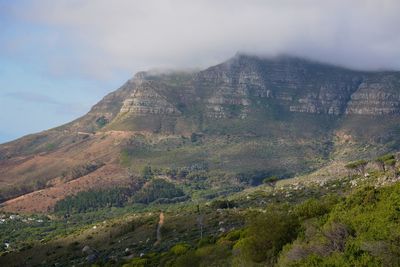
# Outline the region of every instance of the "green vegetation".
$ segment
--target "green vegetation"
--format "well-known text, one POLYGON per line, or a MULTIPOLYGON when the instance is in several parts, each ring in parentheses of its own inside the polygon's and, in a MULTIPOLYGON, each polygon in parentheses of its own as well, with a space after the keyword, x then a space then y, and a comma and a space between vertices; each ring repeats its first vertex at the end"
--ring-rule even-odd
POLYGON ((171 199, 180 197, 184 196, 184 192, 172 184, 163 179, 153 179, 146 184, 135 194, 133 198, 135 202, 143 203, 147 204, 159 199, 171 199))
POLYGON ((263 263, 269 265, 271 265, 276 262, 279 253, 284 245, 293 241, 296 237, 299 230, 299 223, 297 217, 280 207, 271 207, 265 211, 265 213, 252 215, 248 217, 249 222, 241 239, 235 244, 234 249, 238 250, 240 255, 240 261, 252 263, 263 263))
MULTIPOLYGON (((211 183, 217 181, 232 180, 231 176, 209 170, 205 163, 184 167, 167 168, 144 165, 136 183, 127 188, 118 188, 101 191, 96 190, 80 193, 58 202, 53 215, 30 221, 20 219, 0 225, 1 238, 12 243, 11 249, 3 248, 0 264, 7 262, 19 262, 19 258, 27 257, 29 263, 39 264, 45 260, 52 264, 57 263, 62 266, 70 264, 95 264, 102 266, 294 266, 398 266, 400 262, 400 223, 400 183, 388 167, 384 173, 379 166, 377 169, 365 168, 370 161, 361 160, 348 163, 345 167, 356 172, 352 175, 330 180, 321 185, 312 184, 302 185, 295 183, 284 186, 278 177, 262 171, 240 173, 236 181, 245 184, 263 183, 258 187, 249 188, 242 192, 229 191, 225 194, 219 189, 212 191, 211 183), (97 250, 92 260, 81 251, 87 245, 97 250), (163 211, 163 224, 159 226, 160 210, 163 211)), ((397 164, 396 157, 388 156, 385 161, 394 160, 394 170, 397 164)))
POLYGON ((142 169, 141 174, 142 176, 146 181, 151 179, 153 176, 154 175, 152 170, 151 167, 152 166, 146 166, 142 169))
POLYGON ((395 166, 396 162, 395 155, 391 154, 387 154, 377 158, 375 161, 381 169, 382 171, 386 171, 387 167, 392 168, 395 166))
POLYGON ((109 121, 103 116, 99 117, 96 121, 97 126, 100 128, 104 127, 107 123, 108 124, 109 121))
POLYGON ((168 252, 148 254, 141 258, 134 258, 124 266, 133 266, 140 259, 146 262, 145 266, 246 266, 376 266, 398 266, 400 262, 400 228, 398 222, 400 218, 399 210, 400 204, 400 183, 391 186, 378 189, 367 187, 361 188, 346 197, 335 195, 328 195, 319 199, 310 199, 294 206, 283 204, 271 205, 261 212, 250 212, 246 213, 247 222, 243 228, 222 233, 215 238, 203 238, 193 245, 181 243, 171 247, 168 252))
POLYGON ((347 164, 345 167, 350 170, 355 171, 359 174, 362 175, 364 175, 365 171, 365 167, 367 166, 368 162, 365 160, 358 160, 347 164))
MULTIPOLYGON (((254 172, 264 172, 265 176, 254 182, 260 184, 264 178, 275 175, 280 178, 292 176, 296 173, 305 173, 317 168, 328 159, 333 146, 329 136, 329 129, 334 123, 329 116, 312 116, 305 114, 290 115, 288 118, 279 120, 271 117, 269 109, 263 114, 259 114, 265 108, 261 103, 259 107, 245 120, 234 117, 229 119, 216 119, 202 118, 201 129, 196 124, 183 130, 192 133, 188 135, 170 134, 154 134, 153 136, 137 135, 126 142, 120 154, 120 162, 125 167, 135 167, 138 171, 146 165, 155 166, 159 168, 181 168, 201 163, 208 166, 209 171, 218 171, 233 175, 244 174, 254 172)), ((155 120, 154 116, 144 115, 133 119, 140 120, 140 124, 155 120)), ((179 125, 186 125, 189 121, 179 121, 179 125)), ((174 132, 180 131, 172 127, 174 132)), ((159 123, 154 123, 159 127, 159 123)))
POLYGON ((225 209, 234 208, 238 206, 238 205, 235 201, 229 200, 216 200, 211 203, 211 206, 217 209, 225 209))
POLYGON ((179 245, 172 247, 168 253, 148 256, 148 262, 157 262, 164 266, 203 266, 207 264, 214 264, 218 266, 254 266, 258 264, 270 266, 274 265, 283 266, 398 266, 400 262, 399 245, 398 241, 400 233, 398 208, 400 207, 400 184, 380 189, 367 187, 358 190, 346 198, 342 198, 338 196, 327 196, 320 199, 310 199, 298 205, 293 209, 286 205, 271 206, 261 213, 258 212, 247 214, 248 222, 244 228, 239 231, 235 230, 222 235, 207 245, 197 245, 191 248, 187 245, 179 245))
POLYGON ((338 203, 330 213, 316 218, 305 225, 304 234, 292 244, 286 247, 281 257, 282 266, 398 266, 400 262, 400 243, 398 242, 400 234, 399 220, 400 190, 400 183, 393 186, 378 189, 367 187, 358 190, 350 196, 338 203), (313 236, 306 233, 313 230, 313 236))
POLYGON ((172 203, 184 201, 188 199, 182 189, 178 188, 172 183, 160 178, 154 178, 154 173, 150 166, 146 166, 142 172, 142 178, 135 183, 132 184, 131 187, 124 187, 118 188, 83 191, 71 196, 57 202, 54 208, 55 212, 61 214, 79 213, 98 210, 102 208, 113 207, 122 207, 130 202, 148 204, 155 201, 159 203, 172 203))
POLYGON ((267 184, 274 187, 276 184, 278 180, 279 182, 279 178, 275 176, 270 176, 272 177, 265 178, 263 181, 263 183, 267 184))
POLYGON ((78 213, 96 210, 101 208, 108 207, 122 207, 128 200, 130 196, 130 192, 128 188, 114 188, 116 189, 111 189, 93 190, 80 192, 73 196, 69 196, 64 199, 57 202, 53 210, 57 213, 69 213, 78 212, 78 213))
POLYGON ((48 143, 46 146, 46 151, 51 151, 55 149, 56 147, 57 146, 53 143, 48 143))

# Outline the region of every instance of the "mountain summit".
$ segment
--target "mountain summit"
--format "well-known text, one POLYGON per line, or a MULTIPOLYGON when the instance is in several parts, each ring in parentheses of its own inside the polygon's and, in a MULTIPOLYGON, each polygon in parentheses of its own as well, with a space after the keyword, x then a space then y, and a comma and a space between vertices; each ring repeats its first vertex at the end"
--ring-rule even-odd
POLYGON ((398 133, 400 119, 400 72, 375 72, 357 71, 288 56, 265 58, 239 54, 225 62, 198 72, 180 72, 166 73, 140 72, 118 89, 105 97, 84 116, 68 124, 40 133, 27 136, 12 142, 0 145, 0 184, 4 210, 43 211, 51 208, 59 200, 76 192, 93 188, 103 188, 132 182, 144 166, 152 165, 161 168, 178 169, 204 168, 218 176, 218 181, 209 181, 215 188, 236 187, 245 184, 258 184, 260 177, 275 175, 282 178, 298 175, 332 163, 367 156, 372 156, 397 149, 400 144, 398 133))

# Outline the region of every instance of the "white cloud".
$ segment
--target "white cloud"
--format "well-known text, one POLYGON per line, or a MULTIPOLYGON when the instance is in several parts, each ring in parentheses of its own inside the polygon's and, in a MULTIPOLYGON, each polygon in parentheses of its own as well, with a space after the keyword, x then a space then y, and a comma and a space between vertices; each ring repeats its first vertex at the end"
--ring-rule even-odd
POLYGON ((292 0, 275 1, 269 0, 200 0, 196 1, 178 0, 117 0, 113 1, 105 0, 90 1, 74 0, 44 0, 31 2, 28 6, 14 6, 16 16, 31 23, 45 27, 53 37, 42 42, 43 46, 48 46, 52 56, 42 55, 53 71, 61 73, 75 71, 99 77, 107 77, 122 70, 131 72, 154 67, 180 68, 187 67, 205 67, 222 61, 239 51, 268 55, 272 55, 281 53, 298 55, 355 68, 370 69, 385 68, 400 69, 400 1, 396 0, 292 0))

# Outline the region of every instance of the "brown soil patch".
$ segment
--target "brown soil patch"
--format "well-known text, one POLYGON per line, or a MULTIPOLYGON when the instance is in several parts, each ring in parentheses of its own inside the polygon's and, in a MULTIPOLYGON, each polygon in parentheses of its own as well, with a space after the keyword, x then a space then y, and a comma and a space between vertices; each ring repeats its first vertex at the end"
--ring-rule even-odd
POLYGON ((67 196, 75 194, 80 191, 83 191, 95 188, 103 188, 123 185, 128 183, 127 175, 124 170, 117 165, 106 165, 87 175, 66 183, 56 185, 52 187, 30 193, 5 202, 3 204, 2 210, 12 212, 28 213, 39 212, 46 212, 52 209, 56 202, 66 197, 67 196))
POLYGON ((119 155, 125 141, 134 135, 134 132, 114 131, 100 132, 89 136, 83 140, 63 146, 54 151, 32 155, 15 157, 8 159, 0 160, 0 188, 13 187, 31 183, 41 179, 47 181, 51 187, 33 192, 10 200, 2 204, 4 210, 18 212, 45 212, 53 207, 55 203, 59 200, 77 192, 94 188, 108 187, 126 183, 128 175, 125 170, 119 164, 119 155), (89 174, 72 181, 66 182, 61 179, 61 174, 67 170, 92 161, 100 162, 106 165, 89 174))

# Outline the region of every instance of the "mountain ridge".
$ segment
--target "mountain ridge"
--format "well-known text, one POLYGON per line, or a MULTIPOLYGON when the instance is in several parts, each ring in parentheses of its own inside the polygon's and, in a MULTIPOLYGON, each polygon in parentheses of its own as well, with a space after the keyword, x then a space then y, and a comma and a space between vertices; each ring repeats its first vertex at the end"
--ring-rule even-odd
MULTIPOLYGON (((313 62, 303 59, 283 56, 272 59, 262 59, 257 57, 244 55, 238 55, 225 62, 198 72, 181 77, 180 92, 172 92, 177 88, 169 88, 170 92, 166 90, 160 91, 160 87, 169 87, 173 81, 167 80, 175 74, 157 76, 149 75, 145 72, 140 72, 125 84, 118 93, 114 92, 94 106, 90 113, 98 112, 109 121, 116 116, 117 110, 102 112, 100 106, 110 100, 115 108, 114 100, 120 96, 126 99, 125 93, 130 94, 135 90, 140 95, 133 98, 122 106, 120 100, 118 107, 124 108, 121 112, 129 111, 128 103, 136 105, 132 110, 136 108, 136 114, 163 112, 162 108, 156 112, 155 108, 166 107, 166 113, 180 113, 178 105, 193 105, 194 99, 204 102, 206 116, 225 118, 229 115, 222 105, 235 105, 243 109, 251 104, 250 97, 269 98, 278 100, 292 112, 321 113, 337 115, 348 114, 371 115, 399 114, 400 110, 398 105, 399 95, 393 88, 399 85, 400 72, 387 71, 383 72, 361 71, 355 71, 335 66, 313 62), (149 97, 159 97, 164 98, 164 102, 149 103, 149 97), (168 94, 171 92, 175 94, 172 101, 168 101, 168 94), (214 87, 210 93, 210 83, 214 87), (142 94, 147 91, 148 96, 142 94), (166 83, 161 79, 167 79, 166 83)), ((245 109, 241 115, 246 116, 245 109)))

